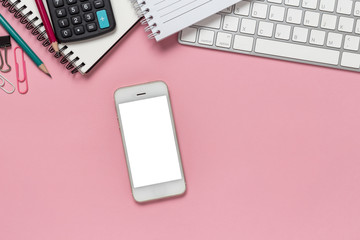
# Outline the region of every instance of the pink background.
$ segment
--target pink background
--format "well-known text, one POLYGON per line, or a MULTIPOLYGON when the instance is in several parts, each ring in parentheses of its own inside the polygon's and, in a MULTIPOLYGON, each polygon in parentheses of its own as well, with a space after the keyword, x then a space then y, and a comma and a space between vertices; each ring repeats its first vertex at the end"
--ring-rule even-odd
MULTIPOLYGON (((0 11, 31 45, 48 67, 54 79, 48 79, 26 56, 30 89, 27 95, 0 93, 0 240, 51 240, 186 239, 307 240, 360 239, 360 75, 356 73, 306 65, 189 47, 179 45, 175 35, 159 43, 147 39, 142 27, 138 26, 86 77, 69 74, 8 12, 0 7, 0 11), (188 189, 183 197, 139 205, 132 199, 118 124, 116 118, 113 94, 118 87, 163 79, 169 86, 188 189)), ((15 83, 15 70, 4 75, 15 83)), ((13 54, 10 54, 10 62, 14 67, 13 54)), ((1 27, 1 35, 6 34, 1 27)))

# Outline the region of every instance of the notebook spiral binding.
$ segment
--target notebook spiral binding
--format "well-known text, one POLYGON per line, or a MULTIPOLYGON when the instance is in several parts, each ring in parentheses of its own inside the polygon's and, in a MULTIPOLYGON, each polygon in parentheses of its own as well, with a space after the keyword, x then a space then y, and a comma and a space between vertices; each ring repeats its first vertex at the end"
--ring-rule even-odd
MULTIPOLYGON (((37 40, 41 42, 44 47, 48 47, 48 52, 53 53, 56 51, 49 45, 51 44, 48 38, 45 30, 41 31, 40 29, 43 25, 43 23, 37 24, 36 26, 34 22, 38 20, 38 17, 34 17, 31 21, 29 17, 34 13, 30 11, 24 15, 23 12, 28 6, 24 5, 18 9, 17 6, 20 2, 21 4, 21 0, 17 0, 12 3, 7 0, 0 0, 1 5, 5 8, 8 8, 8 11, 13 14, 15 18, 19 20, 22 24, 25 24, 25 28, 31 32, 35 36, 37 36, 37 40)), ((72 51, 63 56, 63 51, 69 47, 65 46, 60 49, 60 53, 55 53, 53 57, 60 58, 61 56, 60 63, 63 64, 68 64, 64 67, 68 70, 73 74, 78 73, 79 69, 86 65, 82 63, 75 68, 74 63, 78 61, 79 57, 74 58, 71 62, 68 61, 69 57, 74 54, 72 51)))
POLYGON ((134 6, 135 10, 139 17, 144 17, 141 21, 141 25, 148 24, 147 28, 146 26, 145 28, 145 32, 149 32, 151 31, 153 32, 149 34, 148 37, 150 39, 154 39, 155 37, 156 36, 160 34, 160 30, 152 31, 158 26, 157 25, 157 24, 154 20, 153 16, 147 16, 150 11, 150 9, 148 8, 145 0, 130 0, 134 6))

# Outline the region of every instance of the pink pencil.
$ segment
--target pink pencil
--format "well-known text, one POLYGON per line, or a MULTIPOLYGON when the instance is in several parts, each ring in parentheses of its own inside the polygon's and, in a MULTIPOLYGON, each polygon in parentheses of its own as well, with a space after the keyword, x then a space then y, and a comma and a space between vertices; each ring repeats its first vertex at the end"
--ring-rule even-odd
POLYGON ((41 17, 43 23, 49 39, 53 48, 56 52, 59 52, 59 49, 57 40, 54 33, 49 19, 45 8, 43 3, 42 0, 35 0, 37 7, 41 17))

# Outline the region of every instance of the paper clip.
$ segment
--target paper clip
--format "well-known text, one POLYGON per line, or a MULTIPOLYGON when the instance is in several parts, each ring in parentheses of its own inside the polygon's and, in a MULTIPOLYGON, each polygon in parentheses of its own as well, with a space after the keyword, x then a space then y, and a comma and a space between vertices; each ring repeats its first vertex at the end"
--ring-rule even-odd
POLYGON ((3 76, 0 73, 0 80, 2 80, 2 84, 0 81, 0 89, 2 89, 5 93, 10 94, 12 94, 15 90, 15 86, 8 80, 3 76), (12 90, 9 90, 9 91, 4 88, 6 87, 4 87, 6 83, 8 83, 12 86, 12 90))
POLYGON ((20 94, 26 94, 28 91, 28 82, 27 78, 26 65, 24 57, 24 51, 19 47, 15 47, 14 52, 15 63, 17 82, 17 87, 20 94), (20 79, 20 69, 19 64, 17 60, 17 53, 16 55, 17 49, 19 49, 21 53, 22 58, 21 61, 23 72, 23 77, 24 78, 20 79), (24 83, 25 85, 25 89, 23 92, 20 88, 20 83, 24 83))

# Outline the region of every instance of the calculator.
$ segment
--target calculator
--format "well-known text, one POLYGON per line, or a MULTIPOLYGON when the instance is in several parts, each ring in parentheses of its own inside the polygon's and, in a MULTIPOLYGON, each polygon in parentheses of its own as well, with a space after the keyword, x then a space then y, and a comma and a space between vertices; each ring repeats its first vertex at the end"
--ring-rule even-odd
POLYGON ((57 37, 58 42, 63 43, 84 40, 99 36, 114 30, 116 24, 113 13, 110 0, 47 0, 48 8, 56 37, 57 37))

